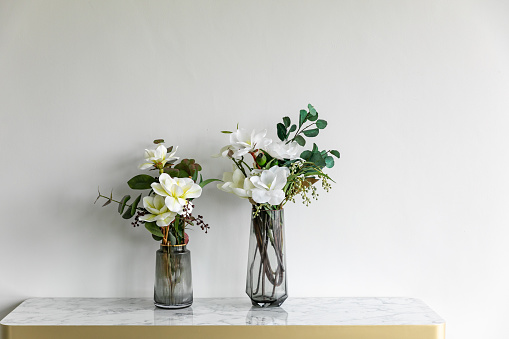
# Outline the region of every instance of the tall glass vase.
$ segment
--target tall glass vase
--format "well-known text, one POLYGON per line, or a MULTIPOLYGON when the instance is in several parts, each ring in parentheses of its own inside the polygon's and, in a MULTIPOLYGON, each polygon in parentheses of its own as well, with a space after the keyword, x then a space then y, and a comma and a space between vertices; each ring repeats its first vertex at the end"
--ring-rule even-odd
POLYGON ((192 279, 190 251, 186 249, 186 245, 161 245, 159 250, 156 253, 156 265, 154 291, 154 298, 155 306, 162 308, 176 309, 190 306, 193 302, 193 296, 192 279))
POLYGON ((278 210, 261 210, 255 217, 253 208, 251 224, 246 285, 246 293, 251 299, 253 305, 262 307, 275 306, 279 306, 288 298, 287 289, 287 280, 285 248, 284 223, 284 212, 282 209, 278 210))

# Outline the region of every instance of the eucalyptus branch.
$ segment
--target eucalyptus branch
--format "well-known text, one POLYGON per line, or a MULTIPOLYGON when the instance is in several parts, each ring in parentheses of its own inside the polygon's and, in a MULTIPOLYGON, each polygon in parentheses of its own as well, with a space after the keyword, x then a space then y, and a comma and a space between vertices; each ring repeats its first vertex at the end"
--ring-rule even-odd
POLYGON ((292 139, 286 142, 286 144, 290 143, 290 142, 294 141, 294 140, 298 135, 311 127, 311 126, 316 125, 316 122, 314 122, 310 124, 302 129, 301 130, 302 126, 296 131, 292 139))
MULTIPOLYGON (((114 202, 120 205, 123 203, 121 202, 116 200, 111 197, 112 196, 108 197, 103 195, 98 191, 99 194, 94 203, 95 204, 100 197, 107 199, 109 201, 114 202)), ((132 203, 128 205, 126 203, 126 207, 132 207, 133 203, 132 203)), ((138 207, 135 209, 142 211, 143 211, 143 208, 138 207)), ((105 206, 104 204, 103 206, 105 206)))
POLYGON ((110 197, 105 196, 99 193, 99 194, 95 202, 94 201, 94 205, 100 197, 101 199, 101 197, 116 203, 120 204, 122 203, 118 201, 110 198, 110 197))

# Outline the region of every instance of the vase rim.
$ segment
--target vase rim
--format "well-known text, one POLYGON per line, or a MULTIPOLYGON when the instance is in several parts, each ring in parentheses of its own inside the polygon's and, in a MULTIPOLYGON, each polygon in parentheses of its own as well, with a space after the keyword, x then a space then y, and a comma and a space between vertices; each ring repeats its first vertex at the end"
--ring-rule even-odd
MULTIPOLYGON (((281 208, 279 209, 260 209, 260 212, 265 211, 283 211, 284 209, 285 208, 281 208)), ((255 209, 254 205, 253 208, 254 209, 255 209)))
POLYGON ((184 247, 188 244, 182 244, 176 245, 166 244, 166 245, 161 243, 160 246, 165 247, 184 247))

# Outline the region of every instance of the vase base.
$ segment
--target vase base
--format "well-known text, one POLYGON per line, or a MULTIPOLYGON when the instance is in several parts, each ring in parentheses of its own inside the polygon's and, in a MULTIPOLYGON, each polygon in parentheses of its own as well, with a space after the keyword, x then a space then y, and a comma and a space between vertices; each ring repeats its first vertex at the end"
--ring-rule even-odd
POLYGON ((155 302, 154 303, 155 306, 159 308, 168 309, 180 309, 184 308, 189 307, 192 305, 192 300, 191 302, 183 304, 172 305, 162 304, 155 302))
POLYGON ((264 299, 259 299, 257 300, 251 299, 252 305, 256 307, 266 308, 269 307, 278 307, 282 305, 287 298, 287 296, 285 296, 278 299, 268 299, 270 298, 264 299))

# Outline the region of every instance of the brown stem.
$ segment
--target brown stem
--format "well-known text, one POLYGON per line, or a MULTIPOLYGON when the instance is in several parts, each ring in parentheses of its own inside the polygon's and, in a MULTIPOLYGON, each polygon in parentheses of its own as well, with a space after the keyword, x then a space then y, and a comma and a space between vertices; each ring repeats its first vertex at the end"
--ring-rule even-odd
MULTIPOLYGON (((257 242, 257 248, 260 253, 260 259, 264 274, 273 286, 280 286, 283 281, 283 275, 284 269, 282 259, 282 247, 281 236, 276 232, 274 241, 272 244, 275 252, 278 265, 276 271, 273 271, 271 265, 269 257, 267 253, 268 243, 269 243, 268 238, 269 229, 268 220, 263 220, 265 215, 260 215, 253 219, 253 229, 257 242)), ((262 275, 262 292, 264 295, 264 284, 265 280, 262 275)))

